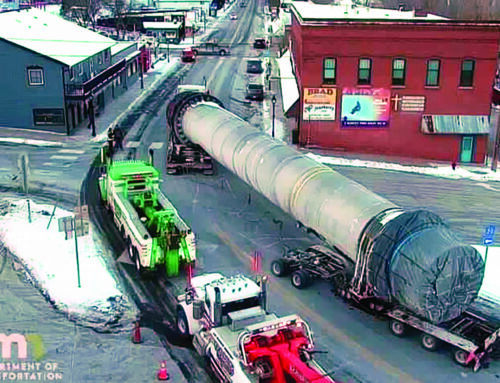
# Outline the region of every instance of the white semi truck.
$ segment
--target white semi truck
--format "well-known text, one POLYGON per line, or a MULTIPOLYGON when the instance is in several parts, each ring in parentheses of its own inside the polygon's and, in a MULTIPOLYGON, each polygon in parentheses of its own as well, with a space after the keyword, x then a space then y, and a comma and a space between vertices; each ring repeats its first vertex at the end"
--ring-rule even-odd
POLYGON ((226 277, 218 273, 209 273, 192 278, 190 286, 185 293, 178 297, 177 318, 177 325, 179 332, 186 336, 193 336, 193 345, 197 352, 207 360, 208 366, 222 383, 283 383, 287 382, 318 383, 332 383, 336 382, 312 358, 314 351, 314 344, 311 331, 307 323, 296 315, 280 317, 268 312, 266 308, 267 293, 266 288, 266 277, 259 277, 255 280, 245 276, 226 277))

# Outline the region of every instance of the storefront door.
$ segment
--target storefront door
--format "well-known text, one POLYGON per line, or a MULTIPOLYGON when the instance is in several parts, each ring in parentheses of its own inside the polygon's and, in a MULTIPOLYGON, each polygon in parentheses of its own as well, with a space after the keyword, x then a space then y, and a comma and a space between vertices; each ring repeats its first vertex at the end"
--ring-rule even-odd
POLYGON ((462 138, 461 151, 460 162, 465 163, 472 162, 473 151, 474 137, 470 136, 463 136, 462 138))

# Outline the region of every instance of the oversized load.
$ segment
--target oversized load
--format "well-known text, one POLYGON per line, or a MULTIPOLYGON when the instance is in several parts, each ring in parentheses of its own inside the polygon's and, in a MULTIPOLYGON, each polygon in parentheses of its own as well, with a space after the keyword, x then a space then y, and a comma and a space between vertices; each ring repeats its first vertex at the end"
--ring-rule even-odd
POLYGON ((481 286, 485 266, 477 250, 463 243, 439 217, 428 211, 406 212, 357 183, 305 156, 296 150, 269 136, 221 107, 220 102, 212 96, 195 92, 175 97, 168 108, 167 120, 180 137, 202 147, 215 159, 304 225, 314 230, 356 264, 356 272, 353 282, 359 283, 372 294, 390 301, 394 300, 420 316, 434 323, 446 322, 460 315, 476 297, 481 286))
POLYGON ((162 264, 168 277, 178 275, 181 265, 193 264, 196 258, 195 237, 191 230, 182 219, 173 205, 161 191, 159 187, 159 171, 146 161, 115 161, 107 165, 106 172, 99 178, 99 186, 102 199, 112 215, 115 223, 125 241, 130 258, 138 272, 148 269, 153 269, 162 264))

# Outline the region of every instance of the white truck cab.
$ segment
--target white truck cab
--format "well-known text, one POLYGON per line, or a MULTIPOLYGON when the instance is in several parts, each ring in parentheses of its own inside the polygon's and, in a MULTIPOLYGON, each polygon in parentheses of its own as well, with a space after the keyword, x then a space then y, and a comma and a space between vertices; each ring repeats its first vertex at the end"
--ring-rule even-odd
POLYGON ((194 335, 200 328, 203 320, 207 326, 215 327, 227 325, 230 320, 229 315, 230 313, 247 309, 253 308, 265 310, 266 291, 264 283, 257 282, 252 279, 242 275, 230 277, 226 277, 219 273, 211 273, 191 278, 191 289, 178 297, 177 319, 178 329, 183 335, 194 335))

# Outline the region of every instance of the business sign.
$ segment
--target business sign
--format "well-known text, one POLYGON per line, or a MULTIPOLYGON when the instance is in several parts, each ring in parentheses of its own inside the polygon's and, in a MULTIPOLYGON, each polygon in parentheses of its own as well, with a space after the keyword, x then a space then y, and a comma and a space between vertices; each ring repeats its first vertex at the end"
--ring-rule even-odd
POLYGON ((341 114, 341 127, 385 127, 388 125, 390 113, 390 99, 391 97, 390 90, 381 88, 370 89, 344 88, 342 93, 341 114))
POLYGON ((307 121, 310 120, 326 120, 331 121, 335 120, 336 106, 336 89, 330 88, 304 88, 303 105, 303 120, 307 121))
POLYGON ((425 96, 402 96, 400 99, 400 108, 402 112, 424 112, 425 108, 425 96))

